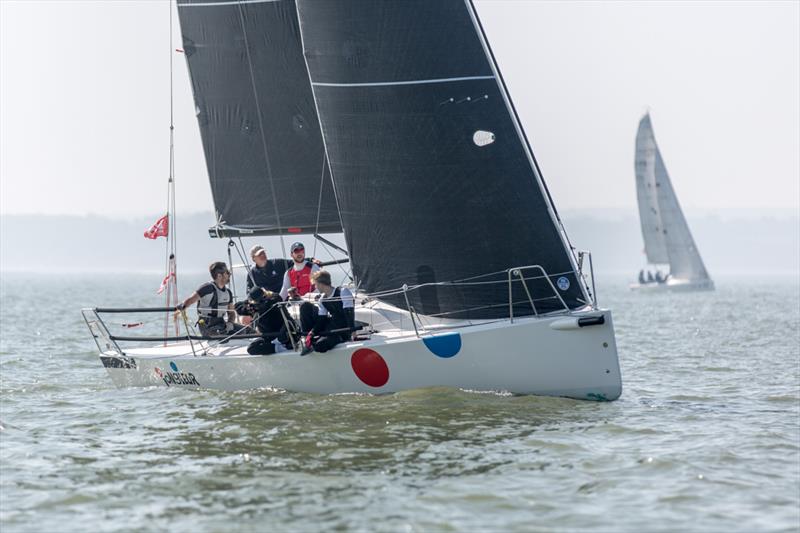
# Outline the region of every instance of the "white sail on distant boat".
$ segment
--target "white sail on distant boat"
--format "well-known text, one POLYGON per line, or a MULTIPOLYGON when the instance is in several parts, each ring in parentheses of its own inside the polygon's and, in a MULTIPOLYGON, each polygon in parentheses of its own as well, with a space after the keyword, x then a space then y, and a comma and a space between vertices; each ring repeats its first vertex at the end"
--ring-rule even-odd
POLYGON ((636 138, 635 169, 638 205, 645 252, 648 264, 639 272, 638 282, 631 285, 634 290, 710 290, 714 288, 714 284, 707 272, 682 211, 656 142, 649 112, 640 121, 636 138))
POLYGON ((247 354, 249 340, 235 334, 223 339, 194 335, 188 323, 183 334, 145 339, 111 333, 101 315, 130 312, 168 312, 175 309, 84 309, 84 317, 99 348, 101 361, 117 386, 159 386, 235 390, 271 388, 318 393, 385 393, 420 387, 441 386, 612 401, 621 395, 622 385, 611 312, 597 305, 590 255, 571 248, 470 0, 379 2, 371 0, 180 0, 177 4, 217 218, 211 237, 316 235, 322 232, 344 232, 356 297, 357 340, 341 343, 328 352, 301 356, 299 346, 267 356, 247 354), (149 347, 122 345, 139 340, 154 343, 149 347))

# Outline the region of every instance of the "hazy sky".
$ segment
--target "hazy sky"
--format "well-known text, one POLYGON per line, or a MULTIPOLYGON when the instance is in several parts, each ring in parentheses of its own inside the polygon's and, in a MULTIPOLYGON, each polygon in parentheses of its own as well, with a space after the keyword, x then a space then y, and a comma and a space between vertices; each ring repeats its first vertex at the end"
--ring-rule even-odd
MULTIPOLYGON (((660 147, 682 205, 688 208, 797 208, 800 204, 800 2, 552 2, 476 0, 478 11, 558 208, 635 207, 633 164, 634 138, 639 118, 649 107, 660 147)), ((163 0, 124 2, 0 0, 0 213, 98 214, 128 216, 164 211, 168 160, 169 87, 169 5, 163 0)), ((176 159, 179 212, 213 210, 184 58, 175 54, 176 159)), ((181 45, 175 17, 175 48, 181 45)))

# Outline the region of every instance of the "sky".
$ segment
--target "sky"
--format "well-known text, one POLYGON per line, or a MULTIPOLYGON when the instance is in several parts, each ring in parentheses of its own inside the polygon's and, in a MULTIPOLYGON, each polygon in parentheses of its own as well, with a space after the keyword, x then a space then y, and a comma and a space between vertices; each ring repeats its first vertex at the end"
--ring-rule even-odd
MULTIPOLYGON (((663 158, 683 207, 691 209, 800 209, 800 2, 577 2, 475 0, 477 10, 558 209, 636 208, 633 167, 635 132, 641 115, 649 109, 663 158)), ((165 211, 169 147, 170 54, 174 59, 174 87, 177 206, 179 214, 214 210, 183 55, 171 51, 181 46, 176 15, 173 20, 174 44, 170 49, 170 4, 164 0, 116 1, 72 1, 0 0, 0 214, 93 214, 125 218, 165 211)))

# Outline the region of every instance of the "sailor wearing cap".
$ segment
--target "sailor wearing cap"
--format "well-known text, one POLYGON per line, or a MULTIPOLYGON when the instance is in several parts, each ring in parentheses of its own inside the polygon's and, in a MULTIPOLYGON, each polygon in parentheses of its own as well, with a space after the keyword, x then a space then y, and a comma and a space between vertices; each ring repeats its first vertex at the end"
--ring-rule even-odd
MULTIPOLYGON (((304 244, 300 242, 296 242, 291 245, 292 264, 284 275, 280 295, 283 300, 292 299, 297 299, 315 290, 311 275, 320 270, 320 261, 316 259, 306 260, 304 244)), ((313 326, 315 304, 305 300, 300 307, 301 331, 307 333, 313 326)))
POLYGON ((250 255, 255 265, 248 270, 247 283, 247 289, 248 293, 255 287, 260 287, 276 293, 280 292, 285 273, 292 263, 286 259, 275 259, 269 260, 263 246, 259 245, 254 245, 250 251, 250 255))
POLYGON ((282 286, 280 290, 280 296, 284 301, 289 297, 295 298, 300 297, 314 290, 314 286, 311 280, 311 274, 320 270, 319 264, 306 259, 304 245, 300 242, 296 242, 291 245, 291 255, 293 262, 292 266, 284 274, 282 286))

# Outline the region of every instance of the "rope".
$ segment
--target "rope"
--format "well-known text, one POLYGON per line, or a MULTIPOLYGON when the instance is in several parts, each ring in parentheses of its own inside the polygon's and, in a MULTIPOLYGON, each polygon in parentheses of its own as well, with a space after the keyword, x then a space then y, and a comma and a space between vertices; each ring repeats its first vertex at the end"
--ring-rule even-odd
POLYGON ((239 238, 238 236, 239 244, 235 249, 236 249, 242 264, 246 265, 247 271, 247 276, 251 281, 254 287, 256 283, 252 275, 251 270, 251 265, 249 261, 245 258, 244 251, 244 245, 240 236, 239 238))
MULTIPOLYGON (((347 270, 342 267, 342 263, 338 263, 337 266, 342 272, 346 277, 353 281, 352 272, 351 268, 347 270)), ((335 257, 328 247, 323 242, 322 245, 325 250, 331 258, 336 259, 335 257)), ((315 239, 315 248, 316 244, 317 239, 315 239)), ((347 263, 350 264, 352 263, 347 263)))
MULTIPOLYGON (((317 234, 319 233, 319 224, 321 213, 321 209, 322 197, 324 185, 324 180, 326 164, 326 156, 323 150, 323 158, 318 200, 317 212, 316 216, 315 229, 314 233, 317 234)), ((317 239, 315 239, 314 243, 314 247, 312 251, 312 257, 316 257, 317 239)))
MULTIPOLYGON (((408 286, 408 290, 416 290, 424 287, 441 286, 466 286, 496 284, 507 284, 509 280, 505 279, 491 281, 479 282, 472 282, 468 280, 478 279, 483 277, 494 276, 501 274, 507 274, 507 271, 503 270, 492 273, 452 281, 434 282, 408 286)), ((378 297, 395 295, 404 293, 402 288, 392 289, 370 293, 368 297, 378 297)), ((526 281, 530 280, 543 279, 572 273, 572 270, 560 273, 527 277, 521 278, 516 278, 512 281, 518 281, 523 278, 526 281)))
POLYGON ((232 259, 231 248, 236 246, 234 241, 231 239, 229 239, 227 247, 227 252, 228 258, 229 268, 231 272, 231 276, 230 279, 233 291, 233 299, 235 300, 237 296, 236 295, 235 277, 233 275, 233 263, 232 259))

